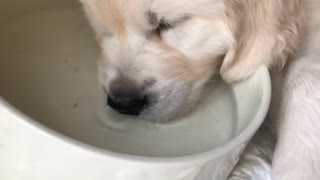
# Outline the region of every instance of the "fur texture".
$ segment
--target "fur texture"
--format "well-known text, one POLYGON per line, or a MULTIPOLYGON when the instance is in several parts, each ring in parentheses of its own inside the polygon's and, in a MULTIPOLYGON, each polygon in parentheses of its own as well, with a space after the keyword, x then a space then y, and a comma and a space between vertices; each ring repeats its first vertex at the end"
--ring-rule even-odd
POLYGON ((101 57, 99 63, 101 85, 106 89, 106 93, 110 93, 109 85, 120 77, 129 79, 138 86, 144 87, 149 84, 143 91, 150 95, 151 103, 141 114, 142 118, 156 120, 170 119, 187 111, 195 104, 206 82, 215 74, 220 74, 225 81, 231 82, 247 78, 252 74, 262 65, 266 65, 273 69, 285 69, 273 75, 273 82, 281 82, 274 86, 273 99, 269 117, 274 124, 279 138, 273 162, 273 180, 315 180, 320 179, 320 92, 320 62, 320 16, 319 12, 320 0, 199 0, 195 1, 187 0, 138 0, 134 1, 124 0, 80 0, 96 33, 101 50, 101 57))

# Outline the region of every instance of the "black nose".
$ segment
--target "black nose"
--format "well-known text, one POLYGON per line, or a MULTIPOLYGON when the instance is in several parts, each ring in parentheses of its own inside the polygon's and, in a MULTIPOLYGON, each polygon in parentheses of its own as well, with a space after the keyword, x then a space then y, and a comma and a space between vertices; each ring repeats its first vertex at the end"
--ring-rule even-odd
POLYGON ((138 95, 132 96, 133 95, 128 96, 124 95, 120 95, 112 96, 108 95, 108 97, 107 104, 112 108, 118 112, 122 114, 129 115, 137 116, 141 114, 140 113, 146 105, 147 103, 147 96, 142 96, 138 95))
POLYGON ((148 98, 144 93, 142 89, 133 81, 128 78, 121 77, 121 78, 116 79, 110 83, 108 93, 107 91, 108 96, 107 103, 111 108, 115 110, 121 114, 137 116, 140 115, 141 112, 148 103, 148 98))

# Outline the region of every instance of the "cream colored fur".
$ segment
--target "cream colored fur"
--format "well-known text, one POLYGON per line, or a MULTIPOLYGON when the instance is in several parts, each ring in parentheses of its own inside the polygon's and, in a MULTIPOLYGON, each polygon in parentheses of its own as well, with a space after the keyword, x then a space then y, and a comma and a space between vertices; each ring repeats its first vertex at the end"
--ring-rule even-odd
POLYGON ((274 98, 269 116, 276 126, 279 139, 273 161, 273 180, 320 180, 320 12, 320 0, 173 0, 81 0, 91 23, 97 35, 97 39, 101 48, 100 66, 99 64, 101 84, 108 90, 108 84, 119 76, 125 76, 132 77, 138 84, 149 78, 157 79, 156 83, 149 91, 157 95, 158 101, 141 115, 147 119, 169 119, 190 109, 197 100, 206 82, 215 74, 219 74, 228 82, 244 79, 252 74, 262 65, 267 65, 273 70, 280 70, 285 67, 272 81, 277 82, 282 79, 283 82, 274 87, 274 98), (155 25, 162 19, 176 23, 167 30, 155 33, 155 25), (156 18, 150 19, 150 12, 154 13, 156 18))

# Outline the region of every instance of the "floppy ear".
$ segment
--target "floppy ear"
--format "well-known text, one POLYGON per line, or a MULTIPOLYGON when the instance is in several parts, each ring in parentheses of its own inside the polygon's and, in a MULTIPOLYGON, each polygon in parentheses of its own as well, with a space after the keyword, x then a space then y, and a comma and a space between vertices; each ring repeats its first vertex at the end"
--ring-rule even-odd
POLYGON ((289 56, 293 55, 298 45, 299 35, 299 25, 301 17, 300 13, 298 0, 290 0, 287 5, 291 8, 282 8, 283 6, 274 0, 262 1, 241 1, 229 0, 227 3, 227 10, 229 26, 234 38, 234 42, 228 51, 221 66, 220 73, 223 79, 228 82, 231 82, 247 78, 258 70, 261 65, 265 65, 269 66, 274 65, 278 67, 283 67, 289 56), (297 16, 292 16, 293 14, 297 16))
POLYGON ((244 79, 248 77, 254 73, 261 65, 265 64, 269 64, 273 57, 273 50, 276 45, 276 41, 273 35, 267 32, 253 32, 250 30, 252 32, 243 32, 236 35, 238 38, 230 48, 227 53, 222 64, 220 71, 222 77, 226 82, 230 82, 239 80, 244 79))

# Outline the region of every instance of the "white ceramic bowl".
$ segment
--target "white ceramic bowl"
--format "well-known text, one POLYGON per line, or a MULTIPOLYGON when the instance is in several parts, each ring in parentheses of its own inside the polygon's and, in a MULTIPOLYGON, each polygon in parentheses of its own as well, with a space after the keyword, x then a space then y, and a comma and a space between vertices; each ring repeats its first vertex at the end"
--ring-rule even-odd
POLYGON ((97 100, 96 67, 97 51, 92 33, 76 0, 0 0, 0 180, 145 180, 224 180, 237 161, 245 145, 262 123, 268 109, 270 98, 270 81, 267 67, 262 67, 251 79, 229 86, 222 83, 212 83, 207 94, 193 114, 182 120, 167 124, 151 124, 144 121, 121 120, 116 122, 100 115, 97 100))

